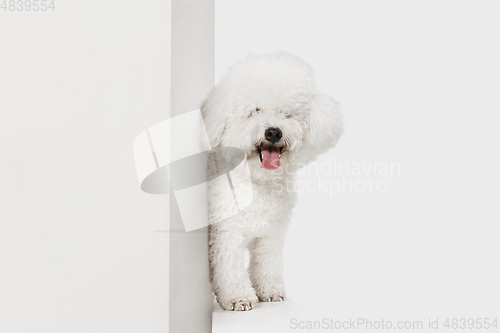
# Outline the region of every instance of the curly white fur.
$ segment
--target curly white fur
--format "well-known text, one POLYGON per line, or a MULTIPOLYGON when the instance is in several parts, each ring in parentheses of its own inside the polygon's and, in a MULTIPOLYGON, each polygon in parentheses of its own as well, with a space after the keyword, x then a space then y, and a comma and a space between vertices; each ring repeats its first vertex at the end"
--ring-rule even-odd
MULTIPOLYGON (((238 214, 209 226, 210 263, 214 292, 221 307, 227 310, 250 310, 255 301, 282 301, 286 296, 283 278, 283 261, 282 254, 286 231, 291 219, 292 210, 297 200, 296 193, 284 190, 286 185, 295 180, 295 172, 301 167, 314 160, 321 154, 335 146, 343 132, 340 106, 333 98, 316 92, 313 69, 298 57, 284 52, 263 55, 251 55, 233 66, 210 93, 201 109, 212 146, 241 148, 245 153, 251 173, 253 198, 251 204, 238 214), (278 169, 270 170, 261 167, 260 148, 270 145, 265 136, 266 129, 271 127, 278 128, 282 131, 282 138, 273 144, 281 149, 278 169), (245 251, 248 247, 250 251, 250 264, 247 271, 245 267, 245 251)), ((215 183, 209 189, 209 200, 230 200, 220 194, 222 184, 215 183)), ((223 215, 218 205, 209 205, 209 216, 223 215)))

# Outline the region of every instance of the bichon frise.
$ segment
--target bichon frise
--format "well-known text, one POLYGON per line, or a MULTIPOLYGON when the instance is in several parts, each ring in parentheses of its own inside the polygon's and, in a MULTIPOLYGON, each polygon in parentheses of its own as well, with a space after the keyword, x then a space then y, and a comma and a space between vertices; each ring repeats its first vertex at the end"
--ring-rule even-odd
MULTIPOLYGON (((202 107, 202 114, 212 147, 234 147, 245 151, 251 176, 253 199, 248 207, 223 221, 209 225, 210 266, 214 292, 219 305, 226 310, 251 310, 255 301, 271 302, 283 301, 286 295, 283 278, 283 260, 282 255, 286 231, 291 219, 292 210, 297 200, 297 194, 288 190, 296 178, 296 171, 336 145, 343 131, 340 105, 332 98, 317 92, 312 68, 298 57, 284 52, 263 55, 252 55, 232 66, 210 93, 202 107), (250 254, 250 263, 247 271, 245 264, 245 251, 248 247, 250 254)), ((217 200, 217 190, 208 188, 211 200, 217 200)), ((211 211, 216 215, 221 212, 211 211)))

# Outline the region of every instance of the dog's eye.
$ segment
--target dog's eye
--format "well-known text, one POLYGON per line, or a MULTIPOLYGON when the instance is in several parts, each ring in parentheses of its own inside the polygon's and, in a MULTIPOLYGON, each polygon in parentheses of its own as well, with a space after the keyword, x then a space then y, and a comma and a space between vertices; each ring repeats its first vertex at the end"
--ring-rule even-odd
POLYGON ((259 112, 261 109, 257 107, 258 108, 256 108, 253 110, 251 112, 247 117, 250 118, 256 113, 260 113, 259 112))
POLYGON ((283 118, 287 119, 291 117, 292 115, 292 113, 288 110, 284 110, 280 109, 279 112, 283 118))

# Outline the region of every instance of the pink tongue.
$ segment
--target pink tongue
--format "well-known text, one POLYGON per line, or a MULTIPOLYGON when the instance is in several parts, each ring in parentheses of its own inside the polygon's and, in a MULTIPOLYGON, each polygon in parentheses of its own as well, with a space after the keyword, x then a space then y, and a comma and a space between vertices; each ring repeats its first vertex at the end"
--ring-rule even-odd
POLYGON ((271 147, 263 148, 261 152, 262 154, 262 165, 265 169, 272 170, 277 169, 279 166, 279 148, 274 146, 271 147))

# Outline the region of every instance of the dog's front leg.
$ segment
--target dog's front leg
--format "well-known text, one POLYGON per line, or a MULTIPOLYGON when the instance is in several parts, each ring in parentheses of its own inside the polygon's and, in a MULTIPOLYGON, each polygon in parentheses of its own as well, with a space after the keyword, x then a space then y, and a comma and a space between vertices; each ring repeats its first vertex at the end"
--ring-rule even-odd
POLYGON ((285 300, 285 291, 283 277, 283 249, 285 238, 285 231, 278 230, 278 232, 254 239, 249 247, 251 256, 249 270, 250 277, 254 288, 260 301, 267 302, 275 302, 285 300))
POLYGON ((210 239, 209 243, 210 249, 210 263, 214 292, 218 302, 224 310, 248 311, 253 308, 252 303, 257 302, 257 298, 253 289, 245 268, 244 259, 244 254, 246 246, 243 236, 236 231, 217 230, 215 227, 211 226, 210 231, 210 239))

